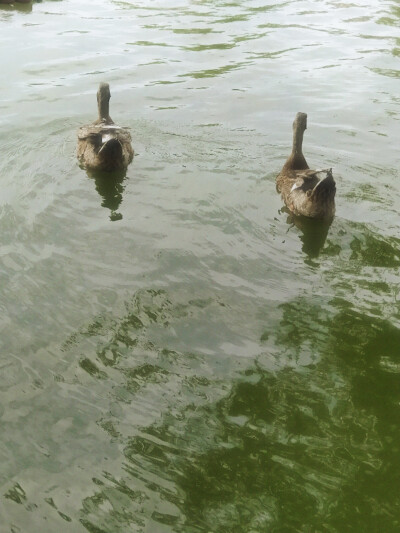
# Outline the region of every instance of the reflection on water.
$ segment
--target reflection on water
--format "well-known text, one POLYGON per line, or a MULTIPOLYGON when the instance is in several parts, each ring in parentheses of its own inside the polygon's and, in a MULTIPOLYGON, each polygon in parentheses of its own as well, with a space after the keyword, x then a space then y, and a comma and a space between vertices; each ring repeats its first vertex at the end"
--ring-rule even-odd
POLYGON ((287 222, 290 226, 287 231, 290 231, 294 226, 301 231, 300 239, 303 243, 302 250, 310 259, 318 257, 319 254, 324 246, 328 233, 330 227, 332 222, 330 221, 323 221, 301 216, 295 216, 289 212, 285 207, 281 210, 288 213, 287 222))
MULTIPOLYGON (((246 365, 241 371, 239 361, 233 362, 238 374, 233 382, 209 373, 210 359, 205 356, 168 351, 148 340, 149 325, 157 323, 176 326, 190 314, 197 314, 191 305, 175 306, 163 291, 151 290, 137 294, 127 313, 114 327, 114 334, 99 352, 110 356, 101 359, 104 372, 109 365, 120 369, 125 381, 115 388, 115 396, 126 404, 125 411, 141 406, 143 418, 157 418, 132 431, 123 413, 110 414, 98 422, 112 439, 123 446, 123 472, 117 477, 108 472, 93 480, 93 495, 83 501, 80 520, 90 532, 106 526, 106 532, 118 526, 158 528, 163 531, 212 531, 216 523, 221 531, 322 530, 327 520, 339 531, 344 531, 348 523, 356 523, 361 529, 368 521, 377 531, 381 523, 391 532, 396 518, 391 509, 397 500, 397 495, 388 499, 384 483, 388 481, 395 487, 398 471, 398 452, 387 457, 382 443, 399 437, 397 427, 390 422, 396 414, 399 397, 398 380, 398 358, 394 351, 400 340, 400 330, 383 319, 369 317, 351 309, 342 301, 331 302, 330 310, 321 312, 323 302, 299 298, 282 305, 278 329, 269 332, 276 345, 293 357, 293 364, 273 373, 259 363, 246 365), (162 417, 151 399, 158 389, 163 392, 162 417), (392 470, 388 477, 381 468, 385 460, 392 470), (309 353, 320 354, 306 363, 309 353), (366 493, 374 503, 372 507, 365 500, 366 493), (132 354, 140 358, 132 367, 132 354)), ((93 375, 98 379, 104 379, 97 370, 93 375)), ((97 327, 93 334, 102 335, 97 327)))
POLYGON ((3 3, 0 2, 0 14, 3 10, 3 12, 12 11, 18 11, 24 13, 28 13, 32 12, 32 7, 33 7, 31 2, 27 3, 22 3, 16 2, 7 4, 3 3))
POLYGON ((399 531, 399 440, 400 244, 399 233, 400 187, 397 144, 399 112, 398 84, 399 12, 396 2, 293 1, 268 3, 257 0, 231 2, 182 0, 173 4, 106 0, 47 0, 29 5, 0 7, 0 49, 4 82, 0 88, 0 181, 0 532, 143 533, 326 533, 399 531), (307 155, 316 167, 335 166, 337 216, 329 227, 308 219, 288 219, 275 188, 275 178, 288 154, 293 116, 300 108, 308 113, 307 155), (75 162, 76 129, 93 118, 93 87, 104 79, 113 85, 115 113, 132 131, 139 154, 126 175, 86 175, 75 162))
POLYGON ((114 221, 123 219, 122 214, 117 212, 123 199, 123 193, 125 189, 124 182, 126 178, 126 170, 121 171, 109 172, 90 171, 92 172, 87 171, 88 177, 94 180, 96 189, 99 194, 103 199, 101 205, 111 210, 110 220, 114 221))

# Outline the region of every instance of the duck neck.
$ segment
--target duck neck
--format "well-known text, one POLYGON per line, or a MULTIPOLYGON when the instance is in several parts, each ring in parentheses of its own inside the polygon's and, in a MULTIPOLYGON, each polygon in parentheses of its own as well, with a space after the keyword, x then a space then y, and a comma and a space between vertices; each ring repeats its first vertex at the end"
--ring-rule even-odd
POLYGON ((303 170, 309 168, 302 151, 302 146, 304 133, 305 129, 300 127, 296 125, 293 130, 293 145, 291 154, 283 167, 287 170, 303 170))
POLYGON ((295 128, 293 132, 293 138, 292 155, 295 157, 304 157, 302 151, 303 138, 304 134, 304 130, 303 130, 299 128, 295 128))
POLYGON ((98 107, 99 121, 103 121, 105 120, 106 122, 111 121, 111 119, 109 115, 109 100, 108 98, 100 97, 98 100, 98 107))

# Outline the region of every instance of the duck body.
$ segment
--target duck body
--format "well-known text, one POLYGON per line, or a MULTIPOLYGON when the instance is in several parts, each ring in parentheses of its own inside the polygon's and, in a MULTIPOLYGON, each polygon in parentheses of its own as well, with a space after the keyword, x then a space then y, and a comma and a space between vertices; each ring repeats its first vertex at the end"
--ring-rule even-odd
POLYGON ((131 135, 127 130, 113 124, 99 123, 81 127, 78 132, 78 139, 77 156, 82 166, 88 170, 111 171, 125 169, 129 165, 133 158, 133 150, 131 144, 131 135))
POLYGON ((335 211, 335 202, 336 186, 332 173, 332 169, 312 170, 310 169, 302 152, 302 144, 304 132, 307 126, 307 115, 304 113, 297 113, 293 126, 293 145, 292 152, 283 167, 276 179, 277 190, 281 193, 282 199, 290 211, 295 215, 302 215, 308 217, 322 219, 329 219, 333 218, 335 211), (320 177, 321 173, 326 175, 322 180, 320 177))
POLYGON ((95 171, 104 171, 109 172, 126 169, 132 160, 134 154, 131 142, 131 136, 127 128, 120 127, 115 124, 109 115, 109 101, 111 96, 108 83, 101 83, 97 95, 99 117, 94 123, 81 127, 78 132, 77 157, 82 167, 88 170, 95 171))

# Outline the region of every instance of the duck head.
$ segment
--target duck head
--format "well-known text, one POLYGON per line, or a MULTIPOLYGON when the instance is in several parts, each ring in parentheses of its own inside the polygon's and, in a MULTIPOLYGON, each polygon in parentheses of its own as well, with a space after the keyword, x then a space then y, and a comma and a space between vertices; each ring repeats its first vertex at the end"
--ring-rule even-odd
POLYGON ((300 132, 304 133, 304 132, 307 128, 307 114, 302 112, 298 112, 294 120, 293 125, 293 133, 300 132))
POLYGON ((111 123, 113 122, 109 114, 109 103, 111 96, 109 85, 108 83, 100 83, 97 95, 98 110, 99 118, 98 117, 99 122, 111 123))

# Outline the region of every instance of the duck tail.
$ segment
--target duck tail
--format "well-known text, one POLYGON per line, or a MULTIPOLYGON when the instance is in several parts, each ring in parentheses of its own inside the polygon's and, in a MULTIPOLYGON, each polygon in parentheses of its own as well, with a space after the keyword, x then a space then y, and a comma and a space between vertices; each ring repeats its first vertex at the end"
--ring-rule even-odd
POLYGON ((321 203, 325 203, 333 200, 335 196, 336 192, 336 186, 335 181, 332 174, 332 169, 327 169, 326 171, 327 175, 324 179, 320 180, 314 188, 311 195, 312 199, 316 201, 321 203))
POLYGON ((104 158, 105 157, 114 157, 119 155, 117 154, 122 154, 122 147, 121 143, 118 139, 114 138, 111 138, 106 141, 101 147, 98 154, 102 154, 104 158))

